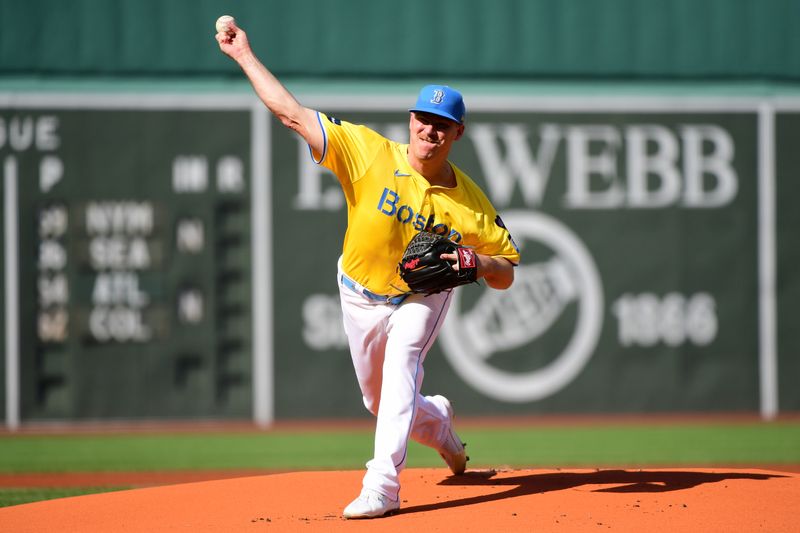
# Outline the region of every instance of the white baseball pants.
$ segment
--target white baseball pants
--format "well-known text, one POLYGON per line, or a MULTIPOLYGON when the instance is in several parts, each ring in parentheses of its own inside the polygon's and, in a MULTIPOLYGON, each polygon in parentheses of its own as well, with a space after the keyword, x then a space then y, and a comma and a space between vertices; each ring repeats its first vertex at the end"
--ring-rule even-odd
POLYGON ((338 276, 344 327, 349 343, 352 361, 366 408, 377 417, 373 457, 367 464, 367 472, 363 480, 363 486, 377 491, 394 500, 399 498, 399 475, 405 465, 409 437, 420 443, 437 449, 441 447, 447 437, 450 423, 446 410, 435 398, 422 396, 420 392, 424 374, 423 361, 438 334, 450 304, 451 291, 429 296, 411 295, 399 305, 388 304, 365 296, 361 287, 348 280, 346 287, 343 283, 341 269, 338 276))

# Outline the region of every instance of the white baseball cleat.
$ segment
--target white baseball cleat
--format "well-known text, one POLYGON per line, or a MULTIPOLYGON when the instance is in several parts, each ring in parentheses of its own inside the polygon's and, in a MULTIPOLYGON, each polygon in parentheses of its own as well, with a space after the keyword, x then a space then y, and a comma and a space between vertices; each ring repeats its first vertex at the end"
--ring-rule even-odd
POLYGON ((392 500, 380 493, 371 489, 364 488, 359 496, 344 509, 343 513, 343 517, 348 519, 369 518, 376 518, 390 515, 396 513, 400 506, 399 500, 392 500))
POLYGON ((453 421, 454 415, 452 407, 448 399, 442 396, 435 396, 443 404, 447 412, 449 421, 448 434, 446 439, 442 446, 438 451, 454 475, 464 474, 466 468, 466 464, 469 459, 466 454, 465 445, 453 429, 453 421))

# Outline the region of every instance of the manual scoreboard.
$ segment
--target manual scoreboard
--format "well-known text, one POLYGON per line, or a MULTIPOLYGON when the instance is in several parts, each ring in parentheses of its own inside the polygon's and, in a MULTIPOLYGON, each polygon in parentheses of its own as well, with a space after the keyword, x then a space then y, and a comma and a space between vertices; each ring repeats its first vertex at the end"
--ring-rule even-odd
MULTIPOLYGON (((251 280, 251 112, 247 110, 141 105, 137 101, 113 100, 114 105, 97 105, 88 97, 67 107, 25 105, 0 108, 0 153, 6 196, 16 193, 17 247, 6 246, 5 269, 17 269, 18 287, 4 287, 6 292, 17 290, 18 321, 19 379, 19 410, 25 420, 248 416, 251 410, 252 299, 251 280)), ((6 198, 6 233, 13 228, 14 198, 6 198)))

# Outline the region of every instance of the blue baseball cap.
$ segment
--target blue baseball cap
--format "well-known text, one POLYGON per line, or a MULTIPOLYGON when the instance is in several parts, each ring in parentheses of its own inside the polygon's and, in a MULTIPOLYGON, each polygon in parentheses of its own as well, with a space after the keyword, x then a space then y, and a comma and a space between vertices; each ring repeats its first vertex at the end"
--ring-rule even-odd
POLYGON ((413 112, 425 112, 441 116, 462 124, 465 117, 465 107, 461 93, 451 87, 443 85, 427 85, 421 89, 415 106, 408 111, 413 112))

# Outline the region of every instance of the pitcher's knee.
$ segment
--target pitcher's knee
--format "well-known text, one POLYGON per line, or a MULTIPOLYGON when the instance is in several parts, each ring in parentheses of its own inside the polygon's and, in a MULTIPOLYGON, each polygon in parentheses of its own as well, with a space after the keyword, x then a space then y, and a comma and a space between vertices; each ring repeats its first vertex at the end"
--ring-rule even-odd
POLYGON ((380 403, 379 398, 369 398, 363 395, 363 402, 368 411, 373 415, 377 416, 378 412, 379 404, 380 403))

